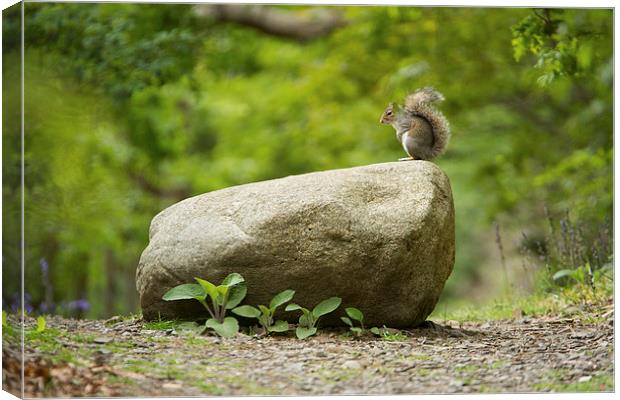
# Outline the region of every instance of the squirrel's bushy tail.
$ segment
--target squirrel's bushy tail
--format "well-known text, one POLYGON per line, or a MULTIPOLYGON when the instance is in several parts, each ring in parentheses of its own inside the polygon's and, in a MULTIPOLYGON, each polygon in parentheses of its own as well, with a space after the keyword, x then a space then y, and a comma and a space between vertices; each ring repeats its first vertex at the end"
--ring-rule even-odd
POLYGON ((426 88, 416 90, 415 92, 407 96, 405 103, 405 108, 415 107, 421 103, 429 103, 441 101, 445 99, 442 94, 431 87, 424 87, 426 88))
POLYGON ((444 100, 444 96, 432 87, 424 87, 426 88, 416 90, 415 92, 407 96, 404 107, 406 111, 412 114, 426 119, 432 127, 434 140, 430 158, 434 158, 444 153, 450 138, 450 129, 449 124, 445 116, 432 105, 432 103, 444 100))

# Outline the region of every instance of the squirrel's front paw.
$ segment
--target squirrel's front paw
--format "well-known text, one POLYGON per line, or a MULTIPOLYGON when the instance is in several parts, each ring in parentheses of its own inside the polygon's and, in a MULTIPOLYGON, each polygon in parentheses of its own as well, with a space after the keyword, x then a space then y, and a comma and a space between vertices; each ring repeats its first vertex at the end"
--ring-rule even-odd
POLYGON ((415 158, 413 157, 406 157, 404 158, 399 158, 398 161, 406 161, 415 160, 415 158))

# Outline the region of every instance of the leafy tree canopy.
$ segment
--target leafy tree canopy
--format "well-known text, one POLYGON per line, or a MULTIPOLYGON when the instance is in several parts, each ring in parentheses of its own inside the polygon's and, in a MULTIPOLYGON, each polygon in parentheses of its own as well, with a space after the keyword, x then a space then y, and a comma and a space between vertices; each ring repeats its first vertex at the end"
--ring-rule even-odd
MULTIPOLYGON (((408 92, 425 85, 436 86, 448 100, 441 106, 452 125, 453 139, 446 156, 437 162, 451 177, 457 213, 457 284, 478 279, 490 257, 479 241, 490 234, 493 219, 504 218, 516 229, 540 226, 545 204, 555 213, 570 208, 573 217, 592 225, 612 215, 612 10, 563 10, 385 7, 319 7, 283 6, 266 8, 301 18, 321 12, 338 13, 344 20, 308 40, 267 33, 265 29, 222 14, 199 13, 192 5, 26 3, 26 129, 27 291, 33 294, 32 304, 59 303, 83 297, 89 299, 91 317, 137 310, 133 275, 141 251, 146 245, 149 220, 163 208, 183 198, 232 185, 312 171, 396 160, 401 152, 391 130, 376 123, 388 101, 401 101, 408 92), (49 280, 45 280, 40 267, 42 258, 49 264, 49 280)), ((14 221, 19 211, 19 107, 10 103, 4 109, 4 219, 14 221)), ((3 15, 4 97, 19 95, 19 13, 10 10, 3 15)), ((19 224, 4 224, 5 264, 19 265, 19 224)), ((18 280, 4 278, 6 303, 18 280)), ((457 286, 447 289, 458 296, 457 286)))

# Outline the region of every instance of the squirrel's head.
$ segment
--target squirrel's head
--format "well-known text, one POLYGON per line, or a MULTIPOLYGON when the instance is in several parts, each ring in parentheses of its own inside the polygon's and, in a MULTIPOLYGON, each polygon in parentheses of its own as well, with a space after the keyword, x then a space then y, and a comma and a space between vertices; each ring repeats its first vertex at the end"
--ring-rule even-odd
POLYGON ((396 112, 394 108, 394 103, 390 103, 386 108, 383 113, 380 119, 380 123, 383 124, 392 124, 396 119, 396 112))

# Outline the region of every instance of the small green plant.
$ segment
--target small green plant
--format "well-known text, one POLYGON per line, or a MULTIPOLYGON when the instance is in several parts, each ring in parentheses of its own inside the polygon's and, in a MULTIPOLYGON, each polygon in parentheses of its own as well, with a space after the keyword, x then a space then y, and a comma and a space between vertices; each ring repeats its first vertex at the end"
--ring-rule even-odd
POLYGON ((608 272, 612 267, 611 263, 606 264, 593 272, 593 271, 588 261, 586 264, 574 269, 563 269, 558 271, 553 275, 552 279, 559 284, 565 283, 567 278, 574 280, 574 282, 584 285, 591 285, 591 286, 608 272))
MULTIPOLYGON (((354 333, 357 336, 361 336, 367 332, 364 326, 364 317, 362 311, 358 309, 353 307, 345 308, 345 312, 347 313, 348 317, 341 317, 341 320, 350 327, 350 331, 354 333), (357 321, 360 326, 356 327, 353 321, 357 321)), ((392 331, 399 332, 399 331, 384 327, 382 328, 374 327, 369 330, 372 333, 385 339, 385 337, 390 335, 392 331)))
POLYGON ((380 337, 385 341, 394 342, 400 342, 406 340, 407 337, 398 329, 388 328, 385 325, 381 328, 374 327, 370 329, 371 333, 372 333, 380 337))
POLYGON ((160 315, 158 319, 158 320, 151 321, 147 322, 145 322, 144 327, 144 329, 149 330, 162 330, 173 329, 178 324, 178 320, 168 320, 162 319, 160 315))
POLYGON ((8 322, 7 321, 8 316, 6 311, 4 309, 2 312, 2 326, 5 327, 6 327, 8 322))
POLYGON ((248 305, 244 305, 233 309, 232 312, 240 316, 250 318, 257 318, 267 335, 272 332, 283 332, 288 331, 288 324, 286 321, 278 320, 274 322, 273 317, 275 312, 278 307, 289 301, 293 298, 295 291, 291 290, 286 290, 274 296, 268 307, 259 304, 258 308, 248 305))
POLYGON ((341 317, 341 320, 350 327, 350 331, 354 333, 357 337, 358 336, 362 335, 365 331, 363 320, 364 318, 363 313, 358 309, 353 307, 345 308, 345 310, 348 317, 341 317), (354 326, 353 320, 359 322, 360 326, 358 327, 354 326))
POLYGON ((181 335, 192 335, 201 334, 207 328, 193 321, 182 321, 184 322, 179 322, 174 326, 174 330, 181 335))
POLYGON ((39 316, 37 319, 37 325, 36 332, 40 332, 38 333, 45 331, 46 327, 46 321, 44 317, 43 316, 39 316))
POLYGON ((566 278, 572 278, 575 282, 583 284, 587 284, 587 278, 586 273, 591 273, 588 263, 586 266, 574 269, 563 269, 558 271, 553 275, 552 279, 556 282, 560 283, 566 280, 566 278))
POLYGON ((200 302, 206 309, 211 317, 205 322, 205 327, 213 329, 217 334, 223 337, 232 337, 236 335, 239 330, 238 321, 233 317, 226 317, 226 310, 236 307, 243 299, 247 293, 247 289, 244 278, 238 273, 231 273, 223 280, 221 285, 217 286, 205 280, 198 278, 194 278, 199 284, 190 283, 179 285, 169 290, 161 299, 171 301, 190 299, 194 299, 200 302), (211 298, 211 307, 207 302, 207 297, 211 298))
POLYGON ((296 334, 299 339, 303 339, 313 335, 317 332, 317 324, 320 317, 335 310, 340 306, 342 299, 338 297, 331 297, 331 298, 324 300, 315 306, 312 311, 293 303, 288 305, 285 309, 287 311, 301 310, 303 314, 300 316, 298 326, 296 329, 296 334))

